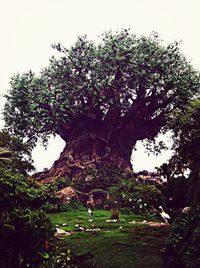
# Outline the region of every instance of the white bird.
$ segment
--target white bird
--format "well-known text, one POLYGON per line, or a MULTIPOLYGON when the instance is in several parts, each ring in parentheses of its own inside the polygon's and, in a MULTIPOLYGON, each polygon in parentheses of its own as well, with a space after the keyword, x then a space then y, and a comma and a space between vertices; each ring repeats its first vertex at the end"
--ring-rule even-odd
POLYGON ((159 210, 160 208, 162 212, 160 214, 163 219, 164 219, 165 223, 169 224, 167 223, 169 223, 168 220, 172 218, 163 210, 162 206, 159 206, 159 210))
POLYGON ((93 217, 93 213, 91 209, 89 207, 88 210, 89 217, 93 217))

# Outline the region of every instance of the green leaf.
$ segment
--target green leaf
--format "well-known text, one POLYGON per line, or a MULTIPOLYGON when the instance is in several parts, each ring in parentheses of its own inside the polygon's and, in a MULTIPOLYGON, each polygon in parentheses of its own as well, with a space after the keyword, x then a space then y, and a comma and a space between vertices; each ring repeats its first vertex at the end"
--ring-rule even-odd
POLYGON ((15 231, 15 229, 13 225, 7 224, 3 224, 2 229, 3 236, 4 235, 12 235, 15 231))
POLYGON ((49 254, 46 252, 39 252, 39 253, 44 259, 48 259, 49 258, 49 254))

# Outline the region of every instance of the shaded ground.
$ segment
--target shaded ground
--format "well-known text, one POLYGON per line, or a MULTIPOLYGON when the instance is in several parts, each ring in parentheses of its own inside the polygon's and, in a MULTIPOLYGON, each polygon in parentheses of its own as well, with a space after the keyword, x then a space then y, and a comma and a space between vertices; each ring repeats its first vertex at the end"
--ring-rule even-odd
POLYGON ((149 226, 148 223, 141 223, 144 220, 154 222, 158 220, 152 218, 148 219, 141 216, 129 215, 124 214, 120 216, 120 221, 116 222, 106 222, 106 219, 110 219, 111 212, 107 211, 100 210, 96 211, 92 222, 89 222, 87 211, 62 212, 62 213, 49 214, 50 219, 61 228, 72 233, 71 235, 59 241, 58 244, 65 246, 69 246, 73 254, 80 255, 89 252, 95 257, 88 260, 81 260, 77 265, 77 267, 114 268, 160 268, 164 267, 163 251, 165 238, 169 231, 169 226, 165 225, 149 226), (74 226, 78 224, 86 230, 88 228, 93 229, 97 228, 102 229, 96 233, 92 233, 84 231, 79 231, 77 227, 74 226), (67 226, 62 226, 63 223, 67 223, 67 226), (137 222, 131 224, 128 222, 133 222, 137 222))

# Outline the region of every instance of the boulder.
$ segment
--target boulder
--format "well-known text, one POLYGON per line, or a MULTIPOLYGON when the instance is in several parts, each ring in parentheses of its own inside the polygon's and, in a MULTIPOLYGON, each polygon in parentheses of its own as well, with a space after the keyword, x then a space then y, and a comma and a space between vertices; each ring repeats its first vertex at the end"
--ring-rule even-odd
POLYGON ((71 235, 70 233, 63 230, 64 229, 56 228, 56 234, 55 232, 54 237, 59 238, 71 235))
POLYGON ((74 189, 71 187, 66 187, 57 192, 57 196, 60 198, 63 203, 69 203, 71 199, 78 199, 77 193, 76 193, 75 189, 74 189))

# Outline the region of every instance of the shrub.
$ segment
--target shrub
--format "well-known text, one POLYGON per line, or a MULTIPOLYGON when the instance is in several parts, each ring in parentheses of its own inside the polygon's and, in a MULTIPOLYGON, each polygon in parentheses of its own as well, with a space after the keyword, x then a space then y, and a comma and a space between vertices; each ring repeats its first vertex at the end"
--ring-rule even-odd
POLYGON ((157 207, 162 204, 163 204, 164 200, 164 199, 161 192, 156 186, 152 185, 141 185, 137 183, 133 180, 122 180, 119 184, 109 188, 109 194, 110 198, 107 202, 108 206, 112 208, 113 204, 114 206, 116 201, 118 205, 121 208, 129 208, 132 212, 137 213, 149 213, 153 207, 157 207))
POLYGON ((142 204, 144 208, 145 206, 145 210, 148 210, 152 208, 153 207, 158 207, 158 206, 163 204, 164 200, 163 196, 161 192, 156 186, 152 185, 144 185, 146 186, 141 186, 137 187, 137 189, 139 193, 141 200, 142 198, 142 204))
POLYGON ((189 184, 190 186, 189 179, 187 179, 183 176, 176 177, 178 178, 171 177, 166 184, 166 185, 162 190, 163 194, 165 197, 168 207, 178 208, 182 208, 186 206, 187 206, 187 195, 189 184), (180 197, 181 195, 181 199, 180 197))
POLYGON ((27 176, 27 172, 35 170, 34 166, 33 165, 33 161, 31 157, 32 148, 31 144, 25 143, 18 137, 12 136, 9 132, 5 130, 1 130, 0 133, 0 147, 6 148, 10 151, 12 152, 12 161, 9 165, 12 170, 19 172, 27 176))
POLYGON ((167 267, 197 268, 200 267, 200 226, 200 205, 195 208, 188 214, 182 214, 178 217, 177 217, 172 226, 171 232, 166 242, 166 247, 167 267))
POLYGON ((58 177, 54 180, 55 181, 47 185, 53 185, 58 191, 64 188, 69 186, 73 186, 73 182, 68 178, 58 177))
POLYGON ((13 267, 38 267, 38 265, 44 261, 44 258, 48 258, 48 255, 45 251, 45 242, 49 240, 54 233, 54 229, 50 221, 43 212, 34 212, 28 209, 16 209, 9 213, 4 213, 1 215, 0 226, 0 267, 10 268, 13 267))
POLYGON ((119 220, 119 210, 115 209, 116 210, 112 210, 111 219, 112 220, 119 220))
POLYGON ((114 165, 109 164, 99 165, 98 169, 87 168, 84 173, 83 175, 80 179, 76 181, 74 187, 79 190, 85 192, 89 192, 93 190, 94 189, 102 189, 107 191, 111 186, 119 184, 121 180, 128 180, 133 177, 133 173, 128 172, 124 172, 124 170, 114 165))
POLYGON ((26 178, 23 174, 17 173, 15 173, 9 169, 1 168, 0 171, 0 209, 3 211, 7 211, 17 207, 23 207, 38 208, 42 205, 43 201, 43 191, 44 191, 43 187, 37 184, 37 183, 30 179, 26 178))

